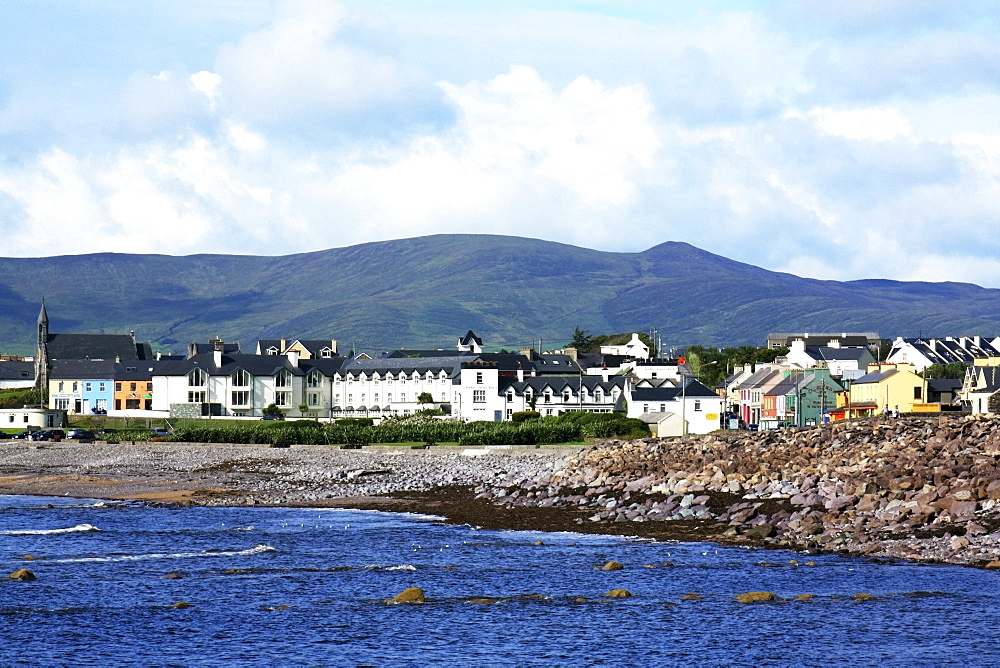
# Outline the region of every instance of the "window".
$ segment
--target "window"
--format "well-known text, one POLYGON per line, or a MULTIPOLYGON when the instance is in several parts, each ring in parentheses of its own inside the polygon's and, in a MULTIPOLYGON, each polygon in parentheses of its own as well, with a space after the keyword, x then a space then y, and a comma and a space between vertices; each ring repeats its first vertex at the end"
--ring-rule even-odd
POLYGON ((92 390, 92 386, 90 382, 85 382, 84 387, 86 392, 91 392, 92 390))
POLYGON ((99 385, 99 391, 101 392, 105 392, 106 390, 106 383, 102 382, 99 385))
POLYGON ((134 382, 132 383, 130 383, 130 390, 131 392, 135 392, 137 388, 137 384, 134 382))
POLYGON ((78 382, 76 381, 75 380, 72 384, 72 392, 74 392, 74 393, 78 391, 78 382))
POLYGON ((546 391, 544 395, 544 403, 551 403, 552 401, 552 395, 550 391, 546 391))
POLYGON ((476 375, 476 384, 483 384, 483 373, 481 372, 477 372, 476 375))
POLYGON ((204 403, 206 394, 205 391, 200 391, 197 390, 193 391, 188 391, 188 403, 204 403))
POLYGON ((570 402, 572 398, 571 391, 566 389, 563 393, 563 402, 566 403, 570 403, 570 402))
POLYGON ((148 392, 152 392, 153 387, 151 386, 153 385, 152 382, 148 382, 147 384, 146 382, 146 391, 148 392))
POLYGON ((661 402, 659 409, 660 412, 666 412, 666 405, 662 403, 661 402))
POLYGON ((96 406, 95 406, 97 410, 106 410, 107 404, 107 400, 105 399, 98 399, 96 402, 96 406))
POLYGON ((140 409, 140 399, 126 399, 125 406, 126 410, 136 410, 140 409))
POLYGON ((231 374, 231 383, 233 387, 249 387, 250 383, 250 376, 247 371, 240 369, 231 374))
POLYGON ((441 402, 445 402, 447 401, 445 392, 442 392, 441 395, 441 402))
POLYGON ((407 401, 407 397, 406 393, 401 393, 400 396, 400 402, 405 402, 407 401))
POLYGON ((307 387, 312 388, 319 388, 321 384, 320 372, 314 369, 309 374, 307 378, 307 387))
POLYGON ((473 403, 486 403, 486 395, 485 390, 473 390, 473 403))
POLYGON ((280 388, 286 388, 291 386, 291 375, 288 370, 282 369, 278 373, 275 377, 275 387, 280 388))
POLYGON ((64 383, 63 381, 59 381, 58 384, 58 390, 59 392, 63 392, 64 390, 64 383))
POLYGON ((916 401, 916 399, 921 399, 922 397, 922 387, 918 386, 917 385, 914 389, 913 397, 916 401))
POLYGON ((391 393, 390 392, 387 396, 387 401, 388 403, 392 403, 393 399, 393 397, 391 393))
POLYGON ((61 410, 69 410, 69 399, 65 398, 55 399, 55 408, 61 410))
POLYGON ((266 354, 269 355, 276 355, 280 352, 279 351, 277 347, 271 346, 266 350, 266 354))
POLYGON ((234 390, 231 394, 231 404, 235 406, 249 406, 249 392, 244 390, 234 390))
POLYGON ((695 400, 694 405, 694 411, 699 412, 702 410, 701 404, 701 400, 695 400))
MULTIPOLYGON (((207 377, 204 371, 199 368, 194 368, 188 375, 188 385, 191 387, 196 387, 205 386, 207 377)), ((120 390, 120 383, 119 383, 115 390, 120 390)))
POLYGON ((115 390, 116 392, 120 392, 122 388, 122 384, 120 382, 116 382, 115 385, 115 390))
POLYGON ((321 403, 321 393, 317 392, 308 392, 307 395, 307 402, 309 406, 319 406, 321 403))
POLYGON ((322 358, 331 358, 332 356, 332 352, 331 348, 327 347, 326 347, 322 349, 321 348, 320 355, 322 358))
POLYGON ((647 404, 643 404, 643 413, 648 413, 649 411, 649 405, 647 404))
POLYGON ((280 391, 275 393, 275 404, 278 406, 286 407, 291 405, 291 392, 280 391))
POLYGON ((514 392, 510 389, 506 394, 506 400, 511 403, 514 399, 514 392))

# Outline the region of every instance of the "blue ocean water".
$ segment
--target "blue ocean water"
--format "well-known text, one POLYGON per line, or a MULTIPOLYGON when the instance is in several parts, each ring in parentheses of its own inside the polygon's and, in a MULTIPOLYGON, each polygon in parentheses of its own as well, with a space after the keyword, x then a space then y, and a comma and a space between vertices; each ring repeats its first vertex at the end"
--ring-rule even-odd
POLYGON ((142 504, 0 496, 0 557, 4 575, 26 566, 38 576, 35 582, 0 580, 0 665, 681 665, 1000 665, 1000 573, 939 565, 883 564, 836 556, 805 557, 791 552, 725 548, 709 544, 659 543, 612 536, 491 531, 437 523, 433 517, 330 509, 151 507, 142 504), (736 593, 764 590, 788 599, 811 593, 813 599, 744 605, 734 599, 736 593), (422 587, 428 600, 424 605, 387 605, 385 601, 410 586, 422 587), (616 587, 629 590, 633 597, 609 600, 603 595, 616 587), (610 559, 625 564, 623 571, 597 570, 610 559), (855 593, 873 594, 874 601, 854 601, 855 593), (489 605, 468 602, 484 596, 498 601, 489 605), (693 592, 701 599, 681 600, 693 592))

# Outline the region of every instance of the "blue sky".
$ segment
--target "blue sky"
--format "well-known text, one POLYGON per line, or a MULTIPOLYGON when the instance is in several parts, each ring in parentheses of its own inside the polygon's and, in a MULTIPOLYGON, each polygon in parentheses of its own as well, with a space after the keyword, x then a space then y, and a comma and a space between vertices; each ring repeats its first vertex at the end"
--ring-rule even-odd
POLYGON ((472 0, 243 1, 6 0, 0 4, 0 255, 19 257, 98 252, 283 254, 435 233, 490 233, 528 236, 610 251, 639 251, 671 239, 772 270, 825 279, 889 278, 903 280, 962 281, 1000 288, 1000 12, 995 2, 862 0, 775 2, 476 1, 472 0))

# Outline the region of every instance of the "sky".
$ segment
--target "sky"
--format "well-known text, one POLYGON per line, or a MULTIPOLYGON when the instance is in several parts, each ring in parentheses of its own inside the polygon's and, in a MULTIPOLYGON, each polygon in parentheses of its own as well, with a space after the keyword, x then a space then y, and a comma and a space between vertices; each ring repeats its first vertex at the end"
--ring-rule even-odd
POLYGON ((525 236, 607 251, 638 252, 667 241, 681 241, 745 263, 813 278, 959 281, 1000 288, 1000 7, 994 2, 924 0, 668 1, 293 0, 4 0, 0 5, 0 256, 27 257, 101 252, 280 255, 439 233, 484 233, 525 236))

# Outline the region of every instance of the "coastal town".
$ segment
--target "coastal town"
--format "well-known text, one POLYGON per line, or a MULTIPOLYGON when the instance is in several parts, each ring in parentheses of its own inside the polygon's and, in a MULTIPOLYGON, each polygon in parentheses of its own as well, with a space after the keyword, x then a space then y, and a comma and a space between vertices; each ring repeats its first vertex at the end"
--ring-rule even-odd
POLYGON ((511 422, 516 414, 555 416, 570 412, 619 413, 645 421, 654 437, 706 434, 722 429, 764 430, 808 426, 858 417, 958 413, 995 413, 1000 403, 1000 337, 895 338, 887 347, 877 333, 773 333, 765 346, 776 351, 772 361, 727 367, 719 383, 704 382, 705 370, 718 363, 694 355, 660 356, 640 332, 591 353, 568 347, 544 352, 528 346, 514 352, 485 352, 483 339, 470 330, 449 348, 342 354, 336 338, 318 340, 289 338, 257 341, 250 347, 218 338, 189 344, 184 355, 154 353, 150 344, 137 341, 135 335, 50 332, 48 311, 43 304, 38 317, 37 354, 32 358, 6 358, 0 365, 0 389, 37 388, 43 404, 0 409, 0 426, 5 428, 62 427, 70 416, 100 415, 169 420, 206 417, 251 420, 266 418, 325 420, 360 417, 378 420, 423 412, 462 421, 511 422), (950 378, 927 377, 930 367, 960 370, 950 378))

